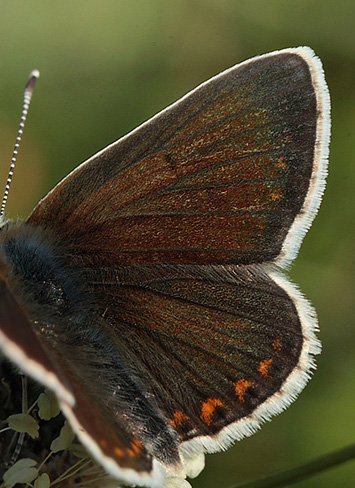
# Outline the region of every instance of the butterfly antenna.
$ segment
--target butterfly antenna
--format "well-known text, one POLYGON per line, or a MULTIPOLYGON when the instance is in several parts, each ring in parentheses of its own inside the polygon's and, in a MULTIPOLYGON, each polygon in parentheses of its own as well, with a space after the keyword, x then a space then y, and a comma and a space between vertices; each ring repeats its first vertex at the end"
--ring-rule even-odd
POLYGON ((6 204, 13 175, 19 147, 21 140, 28 112, 29 107, 33 92, 35 84, 40 74, 38 70, 31 71, 31 73, 25 87, 24 93, 23 106, 20 123, 14 148, 7 180, 1 207, 0 212, 0 221, 4 214, 6 204))

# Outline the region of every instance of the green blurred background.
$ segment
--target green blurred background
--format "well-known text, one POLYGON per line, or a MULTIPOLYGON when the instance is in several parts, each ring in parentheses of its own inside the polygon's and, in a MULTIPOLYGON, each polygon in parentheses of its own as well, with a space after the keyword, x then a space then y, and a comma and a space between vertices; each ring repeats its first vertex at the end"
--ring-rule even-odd
MULTIPOLYGON (((355 214, 355 143, 354 138, 355 116, 355 3, 351 0, 267 0, 200 0, 63 1, 58 2, 2 0, 0 4, 0 139, 1 181, 5 181, 21 110, 22 89, 28 73, 35 67, 41 71, 30 114, 7 207, 10 216, 26 216, 37 201, 60 179, 79 163, 136 126, 212 75, 251 56, 286 47, 310 45, 322 59, 332 99, 332 137, 328 185, 319 214, 291 271, 292 278, 299 283, 318 311, 323 349, 315 376, 297 401, 284 413, 266 425, 255 435, 238 443, 227 452, 207 456, 207 467, 193 483, 194 488, 227 487, 309 459, 354 442, 355 434, 354 232, 355 214)), ((320 487, 355 487, 355 461, 298 484, 299 488, 320 487)))

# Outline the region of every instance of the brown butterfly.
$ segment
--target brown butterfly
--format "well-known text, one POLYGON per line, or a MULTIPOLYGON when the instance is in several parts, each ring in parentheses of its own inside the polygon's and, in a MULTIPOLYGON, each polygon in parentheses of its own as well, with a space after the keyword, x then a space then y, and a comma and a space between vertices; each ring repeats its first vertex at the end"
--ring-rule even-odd
POLYGON ((153 487, 163 487, 165 478, 181 471, 194 453, 215 452, 256 431, 262 422, 286 408, 305 386, 320 348, 314 333, 318 325, 313 307, 279 270, 294 259, 319 206, 325 185, 330 125, 329 95, 320 61, 308 47, 278 51, 245 61, 209 80, 154 117, 76 168, 39 203, 25 222, 3 221, 0 234, 0 336, 2 352, 26 373, 55 391, 65 416, 85 447, 111 474, 124 482, 153 487))

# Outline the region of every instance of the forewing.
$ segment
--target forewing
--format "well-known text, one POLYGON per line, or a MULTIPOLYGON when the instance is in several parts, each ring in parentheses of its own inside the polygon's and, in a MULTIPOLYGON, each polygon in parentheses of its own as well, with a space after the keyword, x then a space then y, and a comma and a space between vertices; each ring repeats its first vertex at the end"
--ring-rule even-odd
POLYGON ((76 169, 42 200, 27 221, 52 229, 76 255, 111 266, 145 263, 220 263, 251 264, 291 257, 297 250, 303 235, 314 217, 324 185, 324 158, 327 152, 329 103, 321 64, 308 47, 271 53, 235 66, 208 81, 128 135, 99 153, 76 169))
POLYGON ((188 267, 164 269, 158 267, 139 272, 145 279, 139 283, 131 272, 132 281, 128 284, 122 271, 108 275, 103 271, 94 286, 103 308, 108 302, 111 305, 102 312, 115 333, 118 350, 127 351, 127 359, 142 375, 147 391, 153 394, 157 404, 177 431, 181 442, 197 438, 208 450, 215 450, 227 445, 234 439, 249 435, 266 419, 279 412, 294 399, 306 383, 312 363, 312 354, 318 352, 318 343, 313 333, 316 322, 309 305, 285 278, 273 273, 269 276, 259 267, 228 268, 218 267, 188 267), (121 286, 112 286, 116 280, 121 286))

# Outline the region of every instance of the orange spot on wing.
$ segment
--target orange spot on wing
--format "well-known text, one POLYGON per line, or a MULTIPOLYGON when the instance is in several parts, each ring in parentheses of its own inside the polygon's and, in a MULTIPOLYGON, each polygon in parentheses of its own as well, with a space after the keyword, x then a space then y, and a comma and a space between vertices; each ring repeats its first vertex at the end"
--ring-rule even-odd
POLYGON ((124 452, 121 448, 117 447, 114 448, 114 452, 118 457, 122 458, 125 457, 125 453, 124 452))
POLYGON ((215 399, 211 398, 205 402, 203 403, 202 408, 201 415, 200 417, 202 421, 208 425, 211 425, 213 421, 213 414, 217 407, 224 407, 224 403, 219 399, 215 399))
POLYGON ((245 379, 240 379, 242 380, 238 380, 235 384, 235 391, 239 401, 244 402, 245 400, 245 394, 248 388, 254 384, 253 382, 245 379))
POLYGON ((283 155, 282 157, 281 157, 277 160, 276 165, 281 168, 285 168, 286 167, 285 158, 283 155))
POLYGON ((173 418, 170 422, 170 423, 174 428, 178 429, 184 422, 185 421, 189 419, 189 417, 185 414, 182 412, 178 410, 176 410, 174 414, 173 418))
POLYGON ((276 190, 273 190, 270 194, 271 199, 274 201, 275 201, 280 199, 282 195, 280 190, 278 189, 274 189, 276 190))
POLYGON ((262 376, 267 377, 269 376, 268 373, 272 363, 273 359, 267 359, 260 362, 258 370, 262 375, 262 376))
POLYGON ((140 454, 142 451, 142 443, 137 439, 133 439, 132 444, 132 449, 136 455, 140 454))
POLYGON ((273 342, 273 346, 274 350, 279 351, 281 351, 282 347, 282 342, 280 338, 278 336, 273 342))

